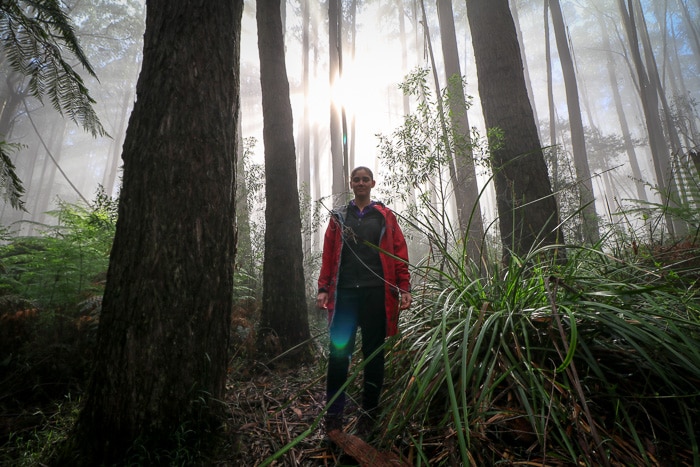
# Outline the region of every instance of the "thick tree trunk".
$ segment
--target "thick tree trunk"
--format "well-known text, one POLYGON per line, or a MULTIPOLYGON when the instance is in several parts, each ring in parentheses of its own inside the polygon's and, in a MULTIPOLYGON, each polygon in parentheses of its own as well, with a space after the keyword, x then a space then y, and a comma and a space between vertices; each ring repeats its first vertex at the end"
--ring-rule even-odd
POLYGON ((479 200, 479 191, 471 144, 470 129, 459 58, 451 0, 437 0, 437 7, 443 56, 449 100, 453 146, 452 160, 450 164, 451 181, 453 186, 461 235, 465 239, 468 258, 476 264, 483 264, 486 252, 483 240, 484 234, 483 223, 479 200))
POLYGON ((538 130, 538 135, 542 141, 542 136, 540 132, 539 119, 534 97, 534 93, 530 77, 527 56, 524 49, 524 45, 523 36, 520 24, 519 15, 517 7, 517 0, 510 0, 510 6, 518 40, 521 45, 521 59, 523 63, 523 69, 526 87, 532 108, 534 117, 538 130))
POLYGON ((553 194, 524 80, 523 67, 514 24, 506 0, 467 0, 467 10, 477 68, 479 94, 487 128, 491 130, 489 135, 502 243, 505 260, 513 253, 520 256, 527 255, 535 246, 554 244, 562 240, 560 235, 558 209, 553 194), (502 138, 498 138, 494 130, 501 132, 502 138))
POLYGON ((116 235, 111 257, 100 323, 94 373, 72 442, 78 449, 72 465, 117 465, 137 439, 141 449, 166 449, 178 441, 177 432, 206 433, 218 426, 227 373, 235 248, 235 151, 239 98, 239 75, 241 0, 193 3, 186 0, 152 0, 148 2, 142 71, 137 84, 137 98, 129 123, 123 151, 124 171, 116 235))
MULTIPOLYGON (((260 320, 259 349, 268 354, 276 355, 308 341, 310 337, 306 304, 300 215, 292 111, 289 94, 289 86, 285 62, 283 34, 279 8, 280 0, 260 0, 256 3, 264 127, 263 132, 265 151, 265 179, 266 208, 265 249, 263 271, 263 301, 260 320)), ((308 353, 299 348, 300 352, 295 352, 294 358, 306 358, 308 353)))

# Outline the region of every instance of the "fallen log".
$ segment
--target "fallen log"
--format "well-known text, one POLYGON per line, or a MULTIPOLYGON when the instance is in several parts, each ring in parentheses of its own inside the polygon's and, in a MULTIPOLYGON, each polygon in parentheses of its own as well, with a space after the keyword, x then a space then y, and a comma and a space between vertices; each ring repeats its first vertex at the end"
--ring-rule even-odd
POLYGON ((410 467, 410 465, 393 453, 379 451, 361 439, 355 436, 336 429, 329 432, 328 437, 347 454, 354 458, 362 467, 410 467))

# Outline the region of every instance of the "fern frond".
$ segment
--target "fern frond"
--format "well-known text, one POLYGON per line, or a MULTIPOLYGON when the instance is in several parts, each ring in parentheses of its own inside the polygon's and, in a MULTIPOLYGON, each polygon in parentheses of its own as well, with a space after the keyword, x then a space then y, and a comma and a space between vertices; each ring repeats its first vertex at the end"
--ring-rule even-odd
POLYGON ((14 209, 25 211, 25 204, 22 197, 25 191, 21 181, 16 173, 14 165, 10 157, 11 153, 19 149, 21 145, 8 143, 4 141, 0 141, 0 196, 9 202, 14 209))
POLYGON ((64 50, 68 50, 91 76, 96 76, 78 42, 69 18, 60 8, 60 2, 56 0, 7 0, 0 3, 0 42, 11 68, 28 77, 27 91, 42 102, 46 98, 59 113, 67 116, 95 136, 103 136, 107 133, 101 124, 93 107, 95 101, 91 96, 80 75, 64 58, 64 50))

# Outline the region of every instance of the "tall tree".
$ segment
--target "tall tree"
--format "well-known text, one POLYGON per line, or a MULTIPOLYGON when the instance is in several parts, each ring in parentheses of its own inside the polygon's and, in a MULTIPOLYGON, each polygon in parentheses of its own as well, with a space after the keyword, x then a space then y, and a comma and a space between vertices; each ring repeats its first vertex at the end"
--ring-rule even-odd
MULTIPOLYGON (((635 18, 633 0, 628 0, 627 6, 624 0, 617 0, 619 10, 627 37, 630 52, 632 56, 638 89, 643 110, 656 178, 658 191, 663 205, 675 205, 680 198, 670 159, 669 150, 665 140, 660 115, 657 88, 653 86, 639 50, 639 42, 635 18)), ((679 234, 685 229, 667 210, 666 219, 666 227, 672 236, 679 234)))
MULTIPOLYGON (((402 70, 405 72, 408 68, 408 45, 405 16, 406 16, 404 5, 404 0, 395 0, 396 4, 396 10, 398 15, 399 37, 401 48, 401 56, 402 70)), ((404 93, 402 102, 403 106, 403 115, 406 116, 410 114, 410 103, 408 94, 404 93)))
MULTIPOLYGON (((302 187, 306 189, 309 197, 311 198, 311 141, 310 108, 309 102, 310 96, 310 56, 311 52, 310 45, 311 13, 310 0, 300 0, 300 5, 302 20, 302 70, 303 104, 301 128, 299 139, 301 143, 301 148, 299 156, 299 181, 302 187)), ((309 251, 311 247, 311 229, 305 229, 302 241, 304 251, 309 251)), ((311 224, 312 220, 312 212, 302 212, 304 219, 303 224, 311 224)))
POLYGON ((479 197, 479 193, 472 149, 466 99, 464 92, 454 21, 454 17, 451 0, 437 0, 437 9, 440 28, 441 43, 448 91, 453 147, 452 161, 450 161, 450 169, 461 233, 466 242, 466 250, 469 258, 477 264, 481 264, 486 252, 482 250, 484 232, 479 197))
POLYGON ((531 105, 527 95, 519 46, 513 20, 506 0, 466 0, 468 20, 470 26, 477 70, 478 87, 485 123, 489 130, 489 138, 504 259, 508 259, 511 253, 525 255, 538 244, 554 244, 561 240, 560 235, 558 209, 552 191, 531 105))
MULTIPOLYGON (((260 323, 259 343, 262 350, 275 353, 291 349, 309 340, 310 336, 305 295, 302 240, 292 113, 285 59, 285 52, 279 0, 259 0, 256 4, 264 128, 263 132, 265 161, 265 190, 266 198, 265 221, 265 248, 263 270, 263 296, 260 323), (279 348, 269 348, 270 344, 279 348)), ((306 357, 308 352, 295 352, 295 357, 306 357)))
POLYGON ((544 21, 545 57, 548 107, 549 127, 549 147, 546 151, 550 157, 550 161, 552 169, 552 174, 553 188, 555 193, 559 193, 560 189, 559 176, 559 162, 557 140, 557 122, 556 109, 554 100, 553 81, 552 64, 551 43, 549 29, 549 2, 545 0, 543 3, 544 11, 543 23, 544 21))
POLYGON ((598 14, 598 19, 601 31, 601 36, 606 56, 608 77, 619 123, 622 135, 625 145, 625 149, 632 173, 636 190, 637 199, 644 202, 648 200, 634 144, 632 140, 628 122, 623 106, 615 66, 615 62, 613 58, 612 47, 607 27, 601 14, 598 14))
POLYGON ((663 114, 663 119, 662 121, 665 125, 665 133, 669 142, 672 154, 678 154, 681 149, 681 144, 679 136, 672 117, 670 107, 666 96, 666 92, 662 84, 657 64, 647 26, 645 18, 640 4, 639 8, 634 10, 636 15, 639 34, 641 40, 648 76, 651 84, 656 90, 663 114))
POLYGON ((142 69, 136 86, 137 98, 130 119, 123 150, 124 171, 117 226, 102 307, 93 374, 77 424, 62 463, 87 466, 118 464, 136 439, 144 449, 166 448, 177 442, 183 427, 196 437, 219 427, 227 372, 231 309, 233 304, 233 268, 235 252, 235 152, 239 99, 240 26, 243 0, 193 3, 187 0, 156 0, 148 2, 142 69))
POLYGON ((569 47, 568 38, 560 5, 558 0, 548 0, 550 4, 550 9, 557 48, 563 74, 571 135, 572 149, 580 202, 584 240, 590 244, 596 244, 600 238, 592 179, 587 157, 583 125, 574 65, 569 47))
MULTIPOLYGON (((538 132, 540 131, 538 114, 536 104, 535 106, 534 91, 532 85, 527 58, 524 48, 524 38, 521 27, 519 18, 518 1, 516 0, 510 0, 509 4, 516 29, 518 40, 521 45, 521 58, 523 62, 525 82, 531 104, 533 108, 533 115, 538 128, 538 132)), ((540 141, 542 138, 540 133, 540 135, 540 141)))
POLYGON ((349 177, 349 170, 345 151, 343 127, 343 115, 342 104, 339 100, 334 98, 333 94, 340 85, 342 76, 342 0, 328 0, 329 35, 329 79, 331 92, 330 111, 331 168, 332 172, 332 189, 334 205, 343 202, 347 197, 347 181, 349 177))

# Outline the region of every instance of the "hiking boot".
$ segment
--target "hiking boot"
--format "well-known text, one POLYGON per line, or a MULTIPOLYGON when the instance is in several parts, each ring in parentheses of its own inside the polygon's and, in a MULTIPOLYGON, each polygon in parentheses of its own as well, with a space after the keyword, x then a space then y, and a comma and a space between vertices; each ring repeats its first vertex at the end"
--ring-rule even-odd
POLYGON ((367 441, 373 437, 376 426, 375 425, 375 420, 369 415, 364 413, 359 416, 356 427, 356 435, 365 441, 367 441))
POLYGON ((327 414, 325 417, 325 430, 327 434, 335 430, 339 430, 342 431, 343 427, 343 419, 342 415, 336 414, 327 414))

